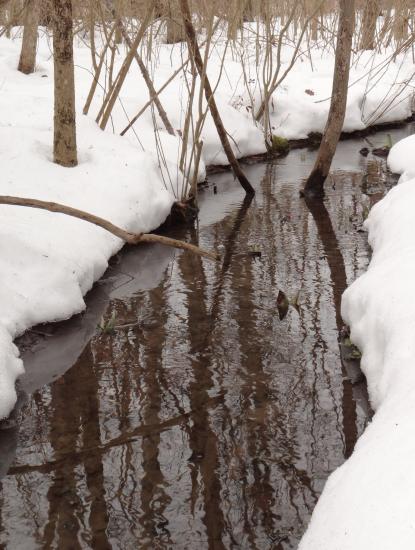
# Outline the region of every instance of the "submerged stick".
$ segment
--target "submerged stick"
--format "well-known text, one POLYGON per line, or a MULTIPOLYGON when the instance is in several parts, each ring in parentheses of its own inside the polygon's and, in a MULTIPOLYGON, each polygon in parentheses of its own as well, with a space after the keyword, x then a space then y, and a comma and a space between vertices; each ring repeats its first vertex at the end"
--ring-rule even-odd
POLYGON ((129 244, 134 245, 145 243, 157 243, 176 248, 186 250, 215 261, 219 260, 219 255, 205 250, 186 242, 155 234, 139 233, 131 233, 117 226, 105 219, 90 213, 68 206, 53 202, 49 202, 36 199, 0 195, 0 204, 37 208, 51 212, 63 214, 80 219, 98 226, 118 237, 129 244))

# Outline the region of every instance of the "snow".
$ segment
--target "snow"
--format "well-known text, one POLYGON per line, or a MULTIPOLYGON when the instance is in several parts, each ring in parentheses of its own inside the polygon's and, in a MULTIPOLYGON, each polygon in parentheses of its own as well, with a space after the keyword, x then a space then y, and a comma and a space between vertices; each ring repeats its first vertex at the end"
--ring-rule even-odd
MULTIPOLYGON (((76 68, 77 132, 79 165, 74 168, 62 168, 52 163, 53 117, 53 66, 50 39, 43 29, 40 33, 36 72, 28 77, 16 71, 20 48, 19 30, 13 40, 0 37, 0 163, 2 167, 0 193, 60 202, 99 215, 130 231, 147 232, 155 229, 165 220, 175 199, 181 198, 184 182, 178 167, 181 137, 167 135, 156 112, 148 108, 123 139, 118 135, 148 99, 148 93, 136 63, 132 65, 106 130, 102 132, 93 120, 101 105, 106 81, 102 75, 88 117, 81 114, 91 83, 91 53, 80 38, 76 38, 75 57, 76 68), (164 157, 161 161, 157 153, 161 143, 164 157)), ((28 208, 0 206, 0 268, 2 273, 0 327, 0 418, 8 415, 16 400, 15 381, 24 369, 13 340, 33 325, 69 318, 85 308, 84 296, 106 269, 108 260, 123 245, 119 239, 92 225, 66 216, 28 208)), ((214 88, 217 103, 236 155, 240 157, 265 152, 263 129, 253 122, 248 96, 259 100, 259 77, 262 72, 256 61, 256 46, 253 32, 245 42, 225 51, 224 43, 220 38, 210 54, 209 77, 214 88), (249 95, 243 76, 244 70, 249 82, 249 95), (219 62, 223 56, 226 62, 223 72, 219 62)), ((271 123, 275 133, 288 138, 303 138, 311 131, 322 131, 327 117, 333 66, 333 51, 320 51, 316 45, 310 50, 300 49, 301 56, 271 100, 271 123)), ((411 77, 413 65, 409 55, 401 54, 379 76, 375 70, 389 59, 390 51, 371 57, 365 54, 354 59, 351 74, 351 86, 345 129, 349 131, 363 128, 373 123, 405 119, 410 113, 411 91, 400 84, 411 77), (389 103, 386 113, 378 104, 385 106, 385 97, 389 103)), ((156 90, 160 88, 188 56, 185 45, 168 46, 159 43, 150 60, 144 47, 142 55, 149 63, 156 90)), ((182 73, 159 96, 174 128, 182 130, 187 104, 187 85, 182 73)), ((227 163, 211 117, 207 116, 202 130, 203 150, 198 179, 204 179, 206 165, 227 163)), ((290 63, 294 46, 288 44, 282 48, 282 69, 290 63)), ((115 73, 121 65, 125 52, 122 46, 115 60, 115 73)), ((198 100, 193 107, 194 121, 198 118, 198 100)), ((196 99, 200 91, 196 85, 196 99)))
POLYGON ((415 394, 415 218, 413 212, 415 201, 415 159, 414 155, 415 135, 396 143, 390 152, 388 163, 391 170, 402 174, 400 184, 389 192, 387 196, 373 208, 365 224, 369 234, 369 242, 373 250, 373 256, 367 272, 351 285, 343 295, 342 314, 345 321, 351 328, 351 340, 362 350, 361 368, 366 376, 371 403, 375 413, 373 420, 359 440, 350 459, 330 476, 313 514, 310 526, 300 545, 299 550, 368 550, 413 549, 415 542, 415 519, 412 508, 415 497, 415 472, 413 467, 415 418, 414 410, 415 394))
POLYGON ((392 147, 388 157, 388 166, 393 173, 400 174, 400 183, 415 178, 415 163, 414 159, 415 143, 415 135, 412 135, 400 141, 392 147))
MULTIPOLYGON (((3 173, 0 188, 2 194, 50 200, 79 208, 108 219, 132 232, 148 232, 158 227, 168 215, 182 183, 173 173, 168 183, 164 183, 154 151, 143 152, 126 140, 109 132, 103 133, 90 118, 78 116, 77 125, 79 164, 76 168, 63 168, 51 162, 53 100, 51 61, 42 63, 41 70, 29 76, 24 76, 15 70, 20 44, 2 40, 1 45, 0 72, 2 76, 0 143, 0 161, 3 173)), ((83 297, 93 284, 106 270, 109 258, 121 248, 122 241, 98 227, 67 216, 21 207, 1 206, 0 268, 2 275, 0 293, 0 417, 7 416, 16 401, 15 378, 22 373, 22 365, 12 340, 31 326, 44 322, 68 318, 86 308, 83 297)), ((153 132, 148 130, 146 138, 150 144, 153 132)), ((166 136, 166 141, 179 139, 166 136)), ((166 147, 167 157, 173 153, 166 147)))
MULTIPOLYGON (((346 115, 342 131, 349 132, 363 130, 375 124, 382 124, 405 120, 412 115, 411 104, 412 90, 403 83, 412 81, 414 74, 414 65, 410 56, 402 54, 392 63, 390 51, 373 55, 369 52, 360 53, 353 61, 351 65, 346 115)), ((333 56, 318 50, 309 53, 312 59, 312 66, 306 56, 301 57, 273 96, 270 112, 271 126, 274 133, 287 139, 306 139, 310 132, 322 133, 326 123, 330 101, 334 60, 333 56)), ((259 105, 260 99, 260 92, 252 89, 251 93, 259 105)), ((284 52, 286 63, 289 63, 291 53, 289 49, 284 52)))

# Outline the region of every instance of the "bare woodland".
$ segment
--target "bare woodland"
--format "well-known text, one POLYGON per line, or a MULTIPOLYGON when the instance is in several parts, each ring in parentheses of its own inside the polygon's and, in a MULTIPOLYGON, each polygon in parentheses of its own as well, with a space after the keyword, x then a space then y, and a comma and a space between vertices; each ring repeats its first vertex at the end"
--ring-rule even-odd
POLYGON ((51 390, 42 375, 50 367, 39 359, 44 397, 29 410, 37 454, 16 429, 19 445, 26 445, 4 482, 0 522, 9 514, 12 528, 23 541, 30 522, 19 524, 15 497, 30 480, 34 498, 21 508, 22 516, 39 513, 43 547, 77 547, 77 535, 67 518, 86 514, 96 536, 91 547, 108 548, 107 531, 121 543, 141 520, 148 549, 171 529, 208 537, 209 548, 292 548, 322 491, 325 478, 352 454, 356 441, 372 418, 371 405, 363 408, 360 354, 342 320, 342 295, 370 260, 364 228, 369 210, 395 183, 384 159, 361 158, 373 153, 397 121, 399 132, 412 132, 415 118, 415 0, 0 0, 0 36, 10 117, 1 124, 7 139, 6 180, 0 192, 5 250, 3 303, 12 295, 5 315, 0 319, 0 342, 12 367, 8 378, 0 376, 0 396, 6 379, 12 398, 18 373, 14 339, 39 327, 45 350, 52 340, 43 326, 75 315, 76 331, 91 323, 92 344, 76 349, 78 370, 52 371, 51 390), (131 250, 122 246, 152 244, 127 266, 131 250), (97 319, 84 297, 92 289, 98 296, 97 319), (51 412, 51 434, 44 435, 42 408, 51 412), (107 479, 106 464, 116 464, 114 491, 107 479), (38 504, 50 500, 48 527, 42 525, 45 510, 38 504), (338 149, 339 141, 352 131, 354 139, 338 149), (74 501, 80 490, 87 489, 88 497, 74 501), (143 290, 140 277, 154 284, 143 290), (15 475, 20 485, 17 492, 10 480, 15 475), (388 125, 374 136, 378 123, 388 125), (304 147, 285 158, 290 148, 304 147))
POLYGON ((179 133, 182 139, 181 170, 188 180, 187 195, 197 196, 196 174, 203 147, 201 136, 206 115, 210 112, 230 166, 247 194, 253 194, 253 189, 238 162, 215 100, 215 84, 208 79, 209 53, 225 29, 226 48, 233 51, 243 67, 245 61, 240 51, 249 31, 254 38, 257 49, 258 77, 262 98, 259 104, 252 102, 250 109, 254 122, 263 129, 265 142, 272 151, 273 133, 269 119, 273 93, 282 84, 297 60, 300 44, 318 42, 320 47, 336 51, 336 65, 329 117, 316 165, 308 181, 305 192, 314 196, 323 196, 323 187, 342 128, 347 98, 349 66, 352 54, 357 55, 359 51, 380 49, 392 45, 397 52, 413 48, 414 1, 410 0, 391 1, 371 0, 364 2, 324 0, 232 0, 228 2, 188 0, 0 0, 1 33, 11 37, 19 25, 23 25, 23 40, 18 70, 26 74, 36 71, 36 51, 38 30, 40 26, 53 36, 55 106, 54 111, 54 162, 69 167, 77 165, 74 64, 72 47, 74 36, 78 36, 89 45, 94 73, 91 79, 91 87, 83 112, 88 113, 101 75, 106 72, 106 87, 102 104, 95 118, 102 129, 106 128, 130 67, 137 62, 148 90, 148 103, 142 107, 121 134, 128 132, 136 120, 149 108, 156 109, 168 134, 177 135, 160 100, 160 93, 175 78, 185 75, 189 94, 187 116, 179 133), (188 47, 183 64, 160 91, 155 89, 151 72, 151 56, 156 55, 159 42, 188 47), (281 64, 281 48, 286 42, 293 46, 292 61, 287 67, 281 64), (123 52, 124 61, 118 73, 113 72, 115 52, 123 52), (198 98, 195 84, 198 79, 201 84, 198 98), (192 107, 199 104, 197 121, 192 107), (378 15, 383 15, 382 26, 377 25, 378 15), (98 45, 96 39, 97 31, 102 36, 98 45), (190 142, 193 146, 189 157, 187 149, 190 142))

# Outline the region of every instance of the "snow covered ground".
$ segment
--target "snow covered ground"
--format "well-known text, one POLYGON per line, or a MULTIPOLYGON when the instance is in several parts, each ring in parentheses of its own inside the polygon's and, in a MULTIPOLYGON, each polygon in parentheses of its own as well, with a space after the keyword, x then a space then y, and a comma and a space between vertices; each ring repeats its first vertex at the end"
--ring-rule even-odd
MULTIPOLYGON (((111 132, 103 133, 90 118, 79 116, 77 122, 79 165, 75 168, 62 168, 52 162, 53 77, 51 60, 46 41, 41 43, 38 70, 28 77, 16 71, 20 42, 2 39, 0 46, 0 134, 1 194, 51 200, 83 209, 108 219, 128 230, 137 232, 154 230, 166 219, 183 181, 178 178, 175 161, 170 160, 171 147, 166 147, 166 155, 171 169, 168 183, 163 179, 154 147, 145 152, 111 132)), ((2 206, 0 217, 0 269, 2 273, 0 327, 0 418, 8 415, 15 402, 15 380, 23 368, 12 340, 28 328, 39 323, 67 318, 84 309, 84 295, 107 268, 107 261, 123 244, 121 240, 90 224, 61 215, 25 208, 2 206)), ((151 142, 153 133, 148 129, 145 137, 151 142)), ((83 83, 79 69, 78 82, 83 83)))
MULTIPOLYGON (((165 133, 157 114, 148 109, 123 139, 117 135, 149 98, 137 65, 132 66, 106 131, 102 132, 93 121, 102 102, 103 91, 99 87, 88 118, 81 115, 91 82, 91 61, 89 49, 78 40, 75 52, 79 167, 63 168, 52 163, 53 67, 50 38, 42 30, 39 45, 37 71, 28 77, 16 71, 21 39, 0 38, 0 162, 2 169, 0 193, 55 201, 83 209, 106 218, 130 231, 152 231, 164 221, 175 199, 180 197, 183 181, 178 166, 181 138, 165 133), (165 160, 160 163, 157 151, 159 141, 163 146, 165 160), (159 131, 156 135, 152 126, 155 117, 159 131)), ((16 401, 15 382, 23 367, 13 342, 15 337, 37 323, 65 319, 85 308, 83 296, 106 269, 108 260, 122 245, 121 241, 97 227, 62 215, 18 207, 0 206, 0 267, 2 275, 0 325, 0 419, 9 413, 16 401)), ((315 45, 312 50, 303 50, 300 58, 275 94, 271 103, 271 123, 275 133, 288 138, 304 138, 310 131, 323 131, 328 110, 334 54, 315 45)), ((410 56, 399 55, 394 63, 384 66, 391 53, 383 53, 372 58, 365 54, 355 59, 351 73, 351 88, 345 127, 348 131, 362 129, 371 124, 405 119, 411 112, 411 90, 401 84, 411 78, 414 68, 410 56)), ((212 83, 216 84, 220 71, 219 60, 225 55, 225 67, 216 92, 218 106, 238 157, 265 152, 263 130, 252 122, 250 96, 259 102, 259 76, 261 72, 255 61, 255 44, 236 46, 225 53, 220 43, 212 50, 209 72, 212 83), (244 81, 241 60, 249 83, 249 94, 244 81)), ((184 46, 159 45, 150 62, 156 89, 160 88, 187 56, 184 46)), ((182 76, 174 80, 159 97, 175 129, 182 129, 187 100, 186 84, 182 76)), ((204 144, 199 179, 204 179, 204 165, 227 163, 209 115, 201 133, 204 144)), ((282 51, 282 70, 290 63, 293 47, 287 44, 282 51)), ((125 52, 122 47, 114 67, 119 68, 125 52)), ((103 77, 100 86, 106 86, 103 77)))
POLYGON ((393 549, 408 550, 415 548, 415 518, 412 507, 415 497, 415 472, 413 463, 415 454, 415 253, 415 135, 397 143, 391 150, 388 162, 391 171, 401 174, 400 184, 373 208, 365 224, 369 232, 369 241, 374 253, 368 271, 350 286, 343 296, 342 315, 351 328, 351 339, 362 351, 361 367, 367 378, 369 395, 375 412, 373 420, 358 442, 351 458, 340 468, 331 475, 313 514, 310 526, 300 545, 300 550, 389 550, 393 549))

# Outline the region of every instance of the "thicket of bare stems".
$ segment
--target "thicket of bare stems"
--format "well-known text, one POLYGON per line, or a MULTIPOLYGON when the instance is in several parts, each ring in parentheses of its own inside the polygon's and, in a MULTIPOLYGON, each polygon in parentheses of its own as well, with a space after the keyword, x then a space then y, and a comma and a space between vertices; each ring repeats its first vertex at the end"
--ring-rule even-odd
MULTIPOLYGON (((322 52, 335 49, 338 18, 338 1, 332 0, 188 0, 201 59, 196 60, 194 47, 187 48, 187 42, 192 39, 184 24, 182 0, 0 0, 0 33, 11 37, 21 31, 18 26, 24 26, 23 41, 19 70, 28 74, 35 69, 37 27, 41 24, 43 32, 52 32, 54 24, 53 14, 65 4, 72 9, 73 35, 90 47, 93 72, 90 91, 83 110, 84 114, 90 112, 100 78, 105 81, 104 97, 100 108, 93 114, 102 129, 106 127, 121 93, 127 72, 133 63, 138 65, 148 92, 147 104, 138 106, 136 115, 126 125, 121 134, 132 131, 134 122, 149 108, 153 114, 155 135, 159 132, 156 122, 158 116, 167 132, 180 136, 179 168, 186 180, 185 195, 197 193, 197 170, 203 150, 203 128, 208 111, 214 109, 214 93, 219 81, 211 82, 208 76, 212 50, 222 51, 220 78, 224 75, 225 55, 231 55, 241 66, 253 121, 263 129, 266 142, 271 146, 273 130, 269 116, 274 92, 282 85, 299 57, 312 63, 311 52, 317 48, 322 52), (176 78, 182 77, 187 92, 184 118, 181 128, 173 128, 159 94, 176 78), (163 43, 174 44, 182 53, 182 65, 172 72, 171 78, 158 90, 153 83, 153 64, 163 43), (290 62, 282 62, 282 47, 288 44, 292 46, 290 62), (120 54, 124 59, 120 69, 115 60, 120 54), (208 87, 211 91, 211 96, 205 92, 208 87)), ((355 15, 356 22, 352 48, 352 64, 363 50, 381 51, 387 47, 395 52, 388 61, 393 62, 397 53, 413 49, 415 0, 356 0, 355 15)), ((62 164, 76 165, 76 150, 71 159, 63 158, 62 164)), ((166 166, 160 142, 161 165, 166 166)), ((228 139, 224 127, 221 138, 223 143, 228 139)), ((71 113, 65 112, 66 119, 71 119, 71 113)), ((75 145, 75 135, 69 138, 75 145)), ((62 98, 66 106, 69 98, 62 98)))

